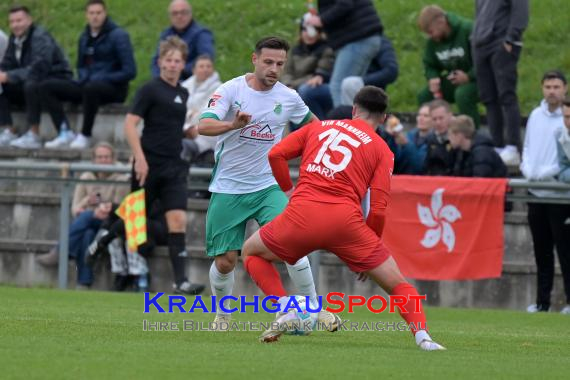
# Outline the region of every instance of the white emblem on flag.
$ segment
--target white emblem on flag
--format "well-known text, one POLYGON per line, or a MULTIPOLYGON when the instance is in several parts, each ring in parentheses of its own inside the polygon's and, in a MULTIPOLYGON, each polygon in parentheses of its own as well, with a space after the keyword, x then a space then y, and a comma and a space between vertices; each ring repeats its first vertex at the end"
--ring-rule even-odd
POLYGON ((421 245, 426 248, 432 248, 438 244, 441 239, 450 253, 452 252, 456 241, 456 237, 452 225, 457 219, 461 218, 461 214, 457 208, 453 205, 443 205, 442 197, 444 190, 442 187, 434 191, 431 198, 431 209, 418 203, 417 207, 419 218, 422 224, 429 228, 424 235, 421 245))

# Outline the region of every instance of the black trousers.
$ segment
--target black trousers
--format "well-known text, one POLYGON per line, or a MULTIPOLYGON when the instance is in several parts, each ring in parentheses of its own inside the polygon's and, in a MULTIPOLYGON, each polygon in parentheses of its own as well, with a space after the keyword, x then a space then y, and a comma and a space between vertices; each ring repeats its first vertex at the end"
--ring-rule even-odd
POLYGON ((49 113, 56 129, 59 131, 63 123, 69 127, 69 122, 63 110, 63 102, 69 102, 82 105, 83 111, 83 124, 81 133, 85 136, 91 136, 96 115, 100 106, 109 103, 122 103, 126 98, 128 91, 128 85, 117 85, 105 82, 92 81, 81 85, 71 80, 59 79, 50 79, 43 82, 40 87, 40 92, 43 106, 49 113))
POLYGON ((487 120, 494 143, 498 147, 502 147, 506 144, 521 147, 520 126, 521 122, 519 105, 516 92, 518 76, 517 71, 517 65, 521 51, 521 47, 513 45, 511 53, 507 52, 501 43, 495 46, 482 48, 478 47, 473 47, 474 63, 476 72, 478 91, 481 102, 486 106, 487 120), (506 140, 505 135, 504 126, 506 126, 506 140))
POLYGON ((27 122, 29 126, 39 125, 41 114, 41 105, 39 93, 39 83, 34 81, 26 81, 26 82, 14 84, 6 83, 2 84, 2 92, 0 95, 0 126, 12 126, 13 123, 10 111, 10 104, 25 106, 27 122))
POLYGON ((567 303, 570 304, 570 205, 528 203, 528 220, 533 240, 535 257, 537 268, 537 305, 541 306, 546 310, 550 305, 550 300, 554 277, 554 246, 556 249, 563 277, 567 303))

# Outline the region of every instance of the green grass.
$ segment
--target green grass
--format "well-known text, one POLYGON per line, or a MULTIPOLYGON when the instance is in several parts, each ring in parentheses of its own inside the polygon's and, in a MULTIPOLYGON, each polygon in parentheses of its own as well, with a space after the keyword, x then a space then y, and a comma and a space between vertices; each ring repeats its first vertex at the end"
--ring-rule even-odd
MULTIPOLYGON (((230 0, 224 1, 192 0, 195 18, 212 29, 215 35, 217 50, 217 66, 224 81, 251 69, 250 58, 253 45, 260 37, 270 34, 281 35, 293 43, 298 30, 296 19, 306 11, 305 0, 283 0, 279 1, 263 0, 230 0)), ((552 68, 560 68, 570 74, 570 50, 566 49, 570 26, 566 19, 570 13, 570 2, 557 0, 531 0, 530 25, 524 36, 525 44, 519 66, 520 81, 518 92, 521 102, 521 113, 528 114, 541 100, 540 79, 543 72, 552 68)), ((416 110, 416 93, 425 85, 421 60, 424 38, 416 27, 416 18, 422 6, 434 2, 423 0, 374 0, 385 27, 385 34, 394 41, 400 65, 400 76, 397 82, 389 88, 393 111, 412 112, 416 110)), ((130 32, 135 49, 139 73, 131 88, 131 92, 149 78, 149 61, 155 50, 159 33, 168 23, 166 8, 169 1, 143 0, 107 0, 110 15, 130 32)), ((22 0, 17 2, 29 5, 38 21, 49 29, 65 49, 73 62, 75 62, 78 36, 84 25, 83 0, 22 0)), ((474 13, 474 1, 440 0, 438 4, 450 11, 472 18, 474 13)), ((14 0, 0 2, 0 28, 7 30, 7 10, 14 0)))
MULTIPOLYGON (((427 353, 416 348, 408 332, 360 332, 344 331, 336 333, 317 332, 307 337, 285 336, 276 344, 257 343, 258 332, 143 332, 142 320, 167 322, 188 320, 211 321, 212 316, 205 314, 143 314, 143 295, 0 287, 0 377, 4 379, 22 378, 85 379, 183 378, 188 379, 255 379, 420 378, 424 379, 473 378, 563 378, 568 369, 568 343, 570 336, 567 316, 552 313, 536 315, 510 311, 427 308, 427 315, 433 335, 448 347, 448 351, 427 353)), ((399 321, 398 317, 386 314, 374 315, 362 309, 354 314, 343 313, 342 318, 358 322, 399 321)), ((268 314, 238 314, 233 318, 240 321, 271 321, 268 314)))

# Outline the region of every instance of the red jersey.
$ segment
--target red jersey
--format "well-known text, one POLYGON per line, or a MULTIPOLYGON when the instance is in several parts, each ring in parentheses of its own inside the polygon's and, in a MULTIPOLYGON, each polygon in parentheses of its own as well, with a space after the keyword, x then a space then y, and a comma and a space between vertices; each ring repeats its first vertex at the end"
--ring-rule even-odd
POLYGON ((283 191, 289 191, 293 186, 286 161, 302 155, 297 187, 290 201, 307 200, 324 203, 341 203, 354 202, 360 209, 360 203, 368 188, 371 188, 371 210, 385 209, 390 188, 390 180, 394 163, 394 157, 388 146, 369 124, 362 120, 337 120, 315 121, 287 136, 270 151, 269 159, 275 178, 283 191))

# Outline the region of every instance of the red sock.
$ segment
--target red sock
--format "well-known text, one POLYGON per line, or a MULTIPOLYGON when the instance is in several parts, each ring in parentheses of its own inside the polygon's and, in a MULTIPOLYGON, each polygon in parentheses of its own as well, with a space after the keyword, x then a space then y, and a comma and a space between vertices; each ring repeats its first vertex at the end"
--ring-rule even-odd
POLYGON ((287 295, 278 272, 272 263, 258 256, 248 256, 244 261, 244 267, 250 276, 265 295, 281 297, 287 295))
POLYGON ((402 317, 410 326, 413 334, 415 335, 418 330, 427 330, 427 324, 425 315, 421 306, 421 301, 414 299, 410 299, 410 296, 420 296, 415 288, 415 287, 408 283, 404 282, 397 285, 392 291, 391 295, 405 296, 408 301, 403 307, 407 312, 403 312, 399 307, 398 310, 402 317), (419 310, 415 307, 417 302, 419 306, 419 310))

